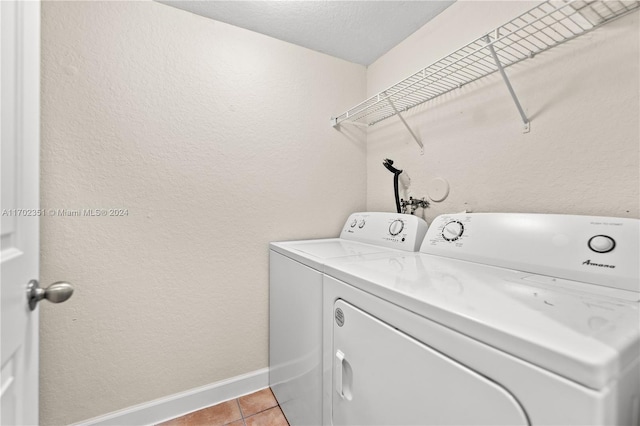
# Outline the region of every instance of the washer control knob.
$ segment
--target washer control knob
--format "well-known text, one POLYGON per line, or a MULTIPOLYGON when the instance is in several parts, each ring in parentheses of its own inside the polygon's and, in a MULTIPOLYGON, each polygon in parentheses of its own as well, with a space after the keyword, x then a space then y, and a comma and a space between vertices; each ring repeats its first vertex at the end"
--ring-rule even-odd
POLYGON ((404 224, 402 220, 398 219, 396 219, 390 224, 389 228, 389 232, 393 237, 401 233, 404 228, 404 224))
POLYGON ((364 219, 363 219, 358 223, 358 227, 361 228, 363 228, 364 227, 366 223, 364 219))
POLYGON ((355 227, 357 223, 357 219, 355 219, 351 222, 350 227, 353 228, 355 227))
POLYGON ((593 237, 588 241, 588 245, 591 250, 598 253, 606 253, 611 251, 615 248, 615 244, 616 244, 614 239, 608 236, 604 235, 598 235, 593 237))
POLYGON ((443 238, 447 241, 455 241, 459 239, 462 235, 464 231, 464 226, 461 222, 457 221, 451 221, 446 224, 443 228, 442 233, 443 238))

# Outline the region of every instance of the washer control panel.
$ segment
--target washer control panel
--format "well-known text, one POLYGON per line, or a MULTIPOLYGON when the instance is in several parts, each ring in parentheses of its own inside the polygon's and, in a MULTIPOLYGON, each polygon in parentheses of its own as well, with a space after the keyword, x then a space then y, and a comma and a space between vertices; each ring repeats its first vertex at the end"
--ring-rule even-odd
POLYGON ((409 251, 418 251, 426 233, 428 228, 427 223, 422 219, 416 216, 403 214, 380 212, 363 212, 361 213, 353 213, 346 221, 340 236, 341 238, 393 248, 409 251))
POLYGON ((461 213, 438 216, 432 223, 420 248, 421 252, 555 277, 591 283, 640 293, 640 269, 637 262, 640 257, 640 220, 636 219, 567 215, 498 213, 461 213))

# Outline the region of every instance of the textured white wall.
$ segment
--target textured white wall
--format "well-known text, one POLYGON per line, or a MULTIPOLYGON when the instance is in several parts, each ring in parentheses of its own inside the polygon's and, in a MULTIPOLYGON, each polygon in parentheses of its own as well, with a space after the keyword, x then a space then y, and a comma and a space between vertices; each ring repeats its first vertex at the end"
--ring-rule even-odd
MULTIPOLYGON (((521 119, 498 73, 407 112, 406 118, 425 144, 425 153, 421 157, 418 147, 396 117, 368 128, 368 166, 367 195, 368 210, 394 211, 392 175, 381 165, 383 158, 390 158, 413 179, 409 192, 416 198, 426 197, 429 182, 438 176, 447 179, 452 187, 449 197, 422 213, 429 221, 438 214, 466 210, 481 212, 526 212, 584 214, 626 217, 639 217, 639 151, 640 147, 639 70, 639 34, 638 11, 597 30, 507 69, 516 93, 531 121, 531 132, 523 135, 521 119)), ((458 1, 367 69, 367 95, 373 95, 534 6, 538 2, 484 2, 458 1)))
POLYGON ((365 208, 365 144, 331 129, 328 119, 337 106, 356 103, 366 95, 364 67, 152 2, 43 2, 42 21, 42 207, 58 209, 128 208, 127 217, 47 217, 42 220, 41 278, 44 283, 64 279, 74 283, 77 293, 64 305, 41 304, 41 424, 67 424, 268 366, 268 241, 335 236, 348 213, 365 208))

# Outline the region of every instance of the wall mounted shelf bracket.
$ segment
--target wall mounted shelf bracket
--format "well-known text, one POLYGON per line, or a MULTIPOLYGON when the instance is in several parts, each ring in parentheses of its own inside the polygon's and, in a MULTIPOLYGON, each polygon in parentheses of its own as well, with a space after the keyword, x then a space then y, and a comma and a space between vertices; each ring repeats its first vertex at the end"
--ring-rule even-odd
MULTIPOLYGON (((523 133, 528 133, 530 130, 530 122, 523 109, 513 88, 501 62, 496 52, 490 35, 485 35, 485 41, 498 70, 514 102, 524 124, 523 133)), ((499 29, 494 30, 494 40, 498 40, 500 37, 499 29)))
POLYGON ((394 112, 399 118, 417 144, 419 145, 420 149, 421 155, 424 154, 424 148, 423 144, 408 124, 405 119, 400 113, 397 109, 390 97, 387 97, 386 99, 394 112))

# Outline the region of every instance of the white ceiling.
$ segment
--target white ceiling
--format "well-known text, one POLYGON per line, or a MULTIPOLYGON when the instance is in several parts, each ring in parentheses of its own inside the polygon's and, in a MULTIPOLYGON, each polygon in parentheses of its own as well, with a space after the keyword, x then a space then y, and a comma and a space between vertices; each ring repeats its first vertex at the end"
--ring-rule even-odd
POLYGON ((445 9, 452 4, 454 0, 386 1, 251 1, 224 1, 156 0, 162 3, 216 20, 247 29, 363 65, 369 65, 445 9))

